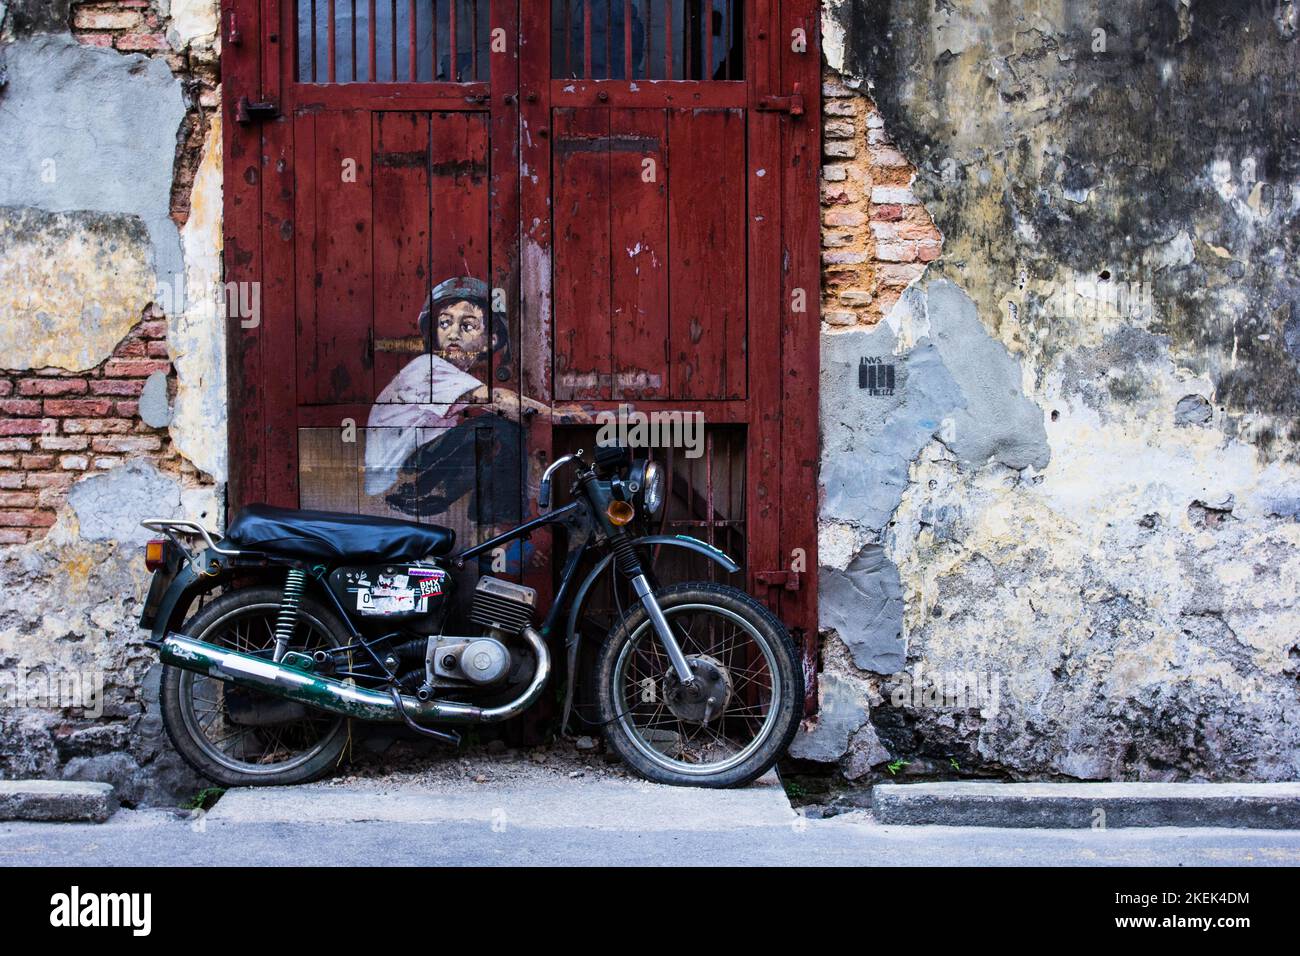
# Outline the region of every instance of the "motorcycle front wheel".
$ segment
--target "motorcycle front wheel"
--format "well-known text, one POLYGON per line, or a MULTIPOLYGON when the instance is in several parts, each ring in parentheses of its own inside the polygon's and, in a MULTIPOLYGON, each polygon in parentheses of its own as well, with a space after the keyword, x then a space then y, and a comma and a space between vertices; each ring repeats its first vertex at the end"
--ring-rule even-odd
POLYGON ((655 596, 696 680, 687 686, 679 680, 643 606, 631 608, 609 633, 600 649, 596 666, 597 697, 608 744, 641 776, 662 784, 718 788, 742 786, 762 775, 777 761, 796 733, 802 713, 804 690, 799 653, 784 626, 769 610, 742 590, 698 581, 662 588, 655 596))

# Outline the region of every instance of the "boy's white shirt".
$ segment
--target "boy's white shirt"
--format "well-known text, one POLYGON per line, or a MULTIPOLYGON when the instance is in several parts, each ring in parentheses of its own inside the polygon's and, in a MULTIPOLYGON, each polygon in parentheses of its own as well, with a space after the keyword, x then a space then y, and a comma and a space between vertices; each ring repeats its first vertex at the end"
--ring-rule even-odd
POLYGON ((444 433, 456 424, 452 417, 452 410, 462 396, 481 387, 483 382, 436 355, 426 354, 413 359, 381 392, 370 412, 367 424, 365 463, 365 490, 367 495, 379 495, 395 484, 402 465, 417 448, 444 433), (422 443, 420 429, 425 430, 422 443))

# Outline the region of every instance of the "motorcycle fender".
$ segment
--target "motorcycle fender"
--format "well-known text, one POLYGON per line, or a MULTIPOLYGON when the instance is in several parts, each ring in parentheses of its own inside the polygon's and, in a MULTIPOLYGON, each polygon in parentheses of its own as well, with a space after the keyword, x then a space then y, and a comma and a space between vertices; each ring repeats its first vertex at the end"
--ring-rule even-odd
MULTIPOLYGON (((604 557, 595 565, 581 584, 572 601, 566 623, 565 643, 569 679, 565 697, 561 728, 566 728, 571 714, 580 637, 577 631, 577 623, 591 588, 614 559, 612 554, 604 557)), ((647 545, 679 547, 707 556, 729 573, 737 573, 741 567, 723 551, 699 539, 685 535, 652 535, 636 539, 636 545, 647 545)))
POLYGON ((152 614, 146 613, 140 621, 140 626, 150 628, 150 637, 145 643, 151 647, 158 648, 168 632, 179 630, 185 615, 195 599, 221 584, 229 575, 221 573, 211 574, 200 573, 191 562, 185 562, 168 586, 152 614))

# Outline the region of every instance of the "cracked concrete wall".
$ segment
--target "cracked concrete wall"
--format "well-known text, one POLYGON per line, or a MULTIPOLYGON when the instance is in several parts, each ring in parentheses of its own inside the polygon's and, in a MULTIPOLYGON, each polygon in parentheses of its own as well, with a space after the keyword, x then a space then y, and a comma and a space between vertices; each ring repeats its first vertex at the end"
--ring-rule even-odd
POLYGON ((127 805, 176 802, 200 785, 165 742, 156 708, 157 664, 136 624, 148 583, 140 520, 149 516, 198 516, 212 527, 222 524, 225 472, 224 328, 213 292, 220 279, 221 141, 216 109, 216 0, 69 3, 24 1, 0 5, 0 290, 0 405, 0 776, 109 780, 127 805))
POLYGON ((807 724, 794 752, 863 779, 892 774, 997 776, 1026 779, 1285 780, 1300 774, 1300 611, 1296 611, 1300 563, 1300 287, 1295 268, 1300 203, 1296 4, 1180 1, 1011 4, 830 0, 823 7, 824 54, 833 83, 857 89, 917 171, 911 187, 943 235, 942 251, 875 327, 823 325, 821 594, 824 633, 822 701, 836 719, 807 724))

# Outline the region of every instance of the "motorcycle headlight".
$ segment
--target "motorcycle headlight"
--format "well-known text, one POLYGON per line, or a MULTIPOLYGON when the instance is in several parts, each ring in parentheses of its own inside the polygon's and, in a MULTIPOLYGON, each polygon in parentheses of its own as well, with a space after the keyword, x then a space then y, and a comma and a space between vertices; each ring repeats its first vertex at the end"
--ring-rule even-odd
POLYGON ((651 461, 646 466, 643 478, 643 509, 648 518, 655 518, 662 509, 665 498, 665 478, 663 469, 657 462, 651 461))

